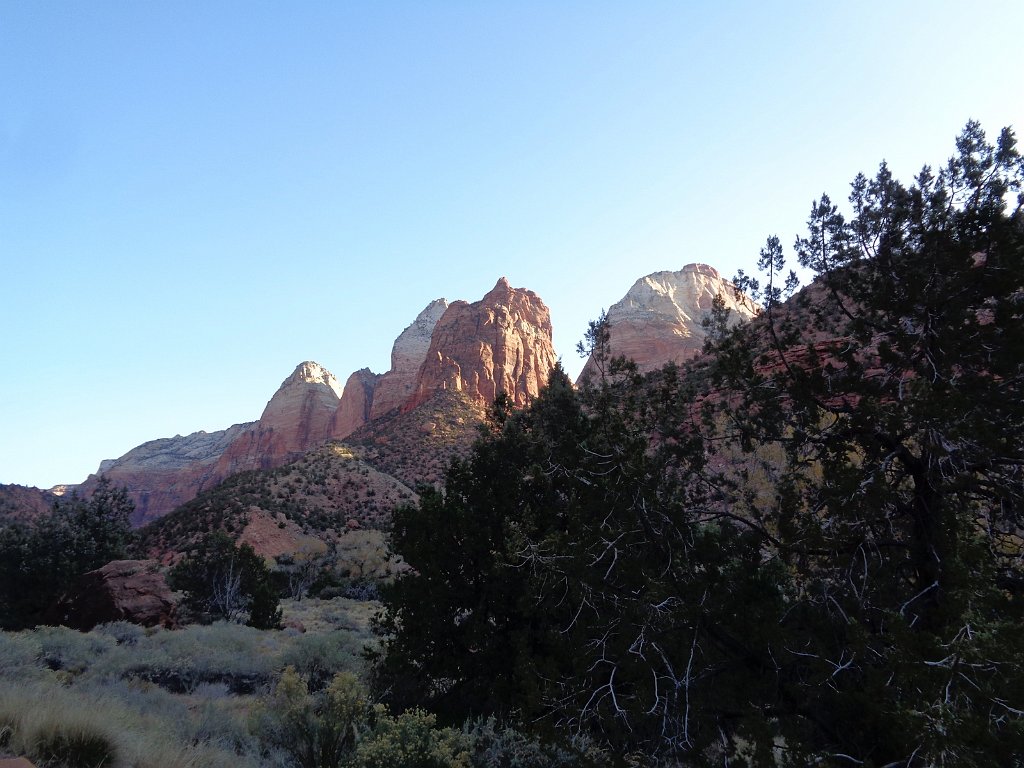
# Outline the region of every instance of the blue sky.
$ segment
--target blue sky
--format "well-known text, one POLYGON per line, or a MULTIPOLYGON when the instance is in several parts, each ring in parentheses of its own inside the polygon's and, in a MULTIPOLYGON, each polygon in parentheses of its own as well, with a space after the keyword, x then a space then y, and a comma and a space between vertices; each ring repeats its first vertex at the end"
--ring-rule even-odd
POLYGON ((611 2, 23 2, 0 0, 0 365, 0 482, 41 486, 81 481, 100 464, 147 440, 256 419, 281 381, 304 359, 317 360, 343 380, 355 369, 387 370, 393 338, 434 298, 477 300, 502 276, 539 294, 551 308, 557 349, 570 373, 582 366, 573 349, 589 321, 644 275, 698 260, 729 274, 752 266, 767 235, 778 234, 788 245, 801 230, 812 201, 824 191, 844 201, 853 175, 886 159, 901 178, 947 158, 962 124, 974 117, 993 135, 1005 124, 1024 130, 1019 41, 1024 5, 1019 0, 963 2, 760 3, 611 2))

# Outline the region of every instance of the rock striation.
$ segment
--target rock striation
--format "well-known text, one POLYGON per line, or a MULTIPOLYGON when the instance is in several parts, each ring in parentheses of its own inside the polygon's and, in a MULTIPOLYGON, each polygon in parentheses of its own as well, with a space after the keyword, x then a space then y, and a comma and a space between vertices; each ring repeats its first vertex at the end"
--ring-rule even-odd
POLYGON ((330 430, 332 437, 340 439, 346 437, 369 420, 376 390, 382 376, 374 373, 368 368, 363 368, 351 374, 345 384, 341 400, 332 419, 330 430))
MULTIPOLYGON (((623 356, 634 361, 640 372, 655 370, 670 362, 681 363, 700 355, 707 334, 701 322, 710 314, 714 299, 721 295, 731 312, 730 317, 734 323, 752 318, 758 311, 758 306, 744 296, 737 300, 733 284, 724 278, 712 267, 705 264, 687 264, 679 271, 660 271, 638 279, 624 297, 607 311, 610 335, 609 346, 611 356, 623 356)), ((598 373, 596 362, 589 358, 581 373, 577 383, 598 373)))
POLYGON ((332 373, 314 361, 305 361, 284 381, 269 402, 254 429, 248 430, 231 443, 218 459, 213 480, 217 482, 240 471, 277 467, 303 455, 309 449, 321 443, 330 436, 335 414, 341 401, 342 387, 332 373))
POLYGON ((187 435, 153 440, 136 447, 117 459, 102 461, 96 474, 90 476, 79 488, 79 492, 86 496, 90 495, 100 475, 106 475, 115 486, 124 486, 135 505, 131 524, 138 527, 158 518, 194 497, 198 490, 213 483, 219 458, 232 443, 256 427, 256 423, 242 423, 214 432, 201 431, 187 435))
POLYGON ((369 419, 374 419, 396 408, 402 407, 416 389, 417 377, 430 349, 434 331, 438 323, 447 310, 449 305, 446 299, 442 298, 431 302, 399 336, 394 343, 391 355, 391 368, 380 380, 375 392, 369 419))
POLYGON ((419 370, 413 392, 402 406, 402 411, 409 411, 424 403, 440 389, 463 393, 473 402, 488 406, 498 394, 506 394, 520 407, 540 392, 557 362, 552 343, 552 329, 549 309, 533 291, 513 288, 503 276, 491 291, 478 302, 457 301, 448 306, 434 328, 426 358, 419 370))

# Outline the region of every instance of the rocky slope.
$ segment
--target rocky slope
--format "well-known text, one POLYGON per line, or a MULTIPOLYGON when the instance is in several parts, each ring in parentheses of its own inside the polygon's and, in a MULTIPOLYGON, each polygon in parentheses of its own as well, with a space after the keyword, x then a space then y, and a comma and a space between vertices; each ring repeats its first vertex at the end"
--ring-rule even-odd
MULTIPOLYGON (((733 322, 748 320, 756 314, 757 308, 750 300, 736 300, 733 284, 708 265, 695 263, 684 266, 681 270, 657 272, 638 279, 623 298, 607 311, 610 334, 610 352, 612 356, 623 356, 634 361, 641 373, 655 370, 670 362, 681 363, 700 355, 706 335, 701 321, 710 314, 715 297, 721 295, 730 311, 733 322)), ((589 358, 577 382, 599 373, 596 362, 589 358)))
POLYGON ((486 406, 499 394, 505 393, 520 407, 537 395, 557 361, 552 344, 552 329, 549 309, 536 294, 526 289, 513 288, 503 276, 483 299, 472 304, 462 301, 453 302, 437 322, 425 360, 419 371, 413 393, 403 406, 403 410, 411 410, 429 400, 437 391, 445 390, 464 393, 472 402, 486 406))
POLYGON ((206 532, 224 530, 239 541, 250 544, 261 556, 270 557, 322 548, 325 544, 336 543, 353 531, 383 529, 390 523, 390 511, 398 504, 416 501, 417 496, 409 487, 358 458, 352 449, 337 443, 329 443, 313 450, 289 465, 270 470, 238 473, 214 488, 204 491, 174 511, 142 529, 140 548, 147 556, 168 560, 188 548, 206 532))
POLYGON ((57 497, 54 493, 37 488, 11 484, 0 484, 0 524, 9 520, 26 522, 45 515, 49 514, 57 497))
POLYGON ((411 410, 393 410, 368 423, 347 437, 344 443, 352 448, 354 454, 379 470, 392 476, 413 489, 422 485, 439 485, 453 458, 465 457, 478 434, 478 428, 484 418, 484 409, 461 392, 442 390, 411 410))

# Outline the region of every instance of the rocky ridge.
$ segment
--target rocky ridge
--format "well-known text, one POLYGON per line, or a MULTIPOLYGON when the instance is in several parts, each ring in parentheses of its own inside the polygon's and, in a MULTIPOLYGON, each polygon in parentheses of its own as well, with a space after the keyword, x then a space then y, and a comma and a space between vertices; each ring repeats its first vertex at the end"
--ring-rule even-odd
MULTIPOLYGON (((104 461, 99 469, 117 485, 125 485, 137 506, 133 523, 138 526, 158 518, 239 471, 267 469, 283 465, 331 439, 345 438, 398 474, 406 483, 437 483, 451 455, 441 444, 454 439, 456 453, 466 451, 485 408, 502 392, 520 407, 538 394, 555 365, 550 312, 539 296, 502 278, 479 302, 433 300, 394 341, 389 372, 379 375, 365 368, 351 374, 343 388, 329 371, 310 360, 299 365, 270 400, 258 422, 236 425, 226 430, 150 441, 115 460, 104 461)), ((701 321, 717 295, 723 294, 737 319, 753 316, 754 304, 733 299, 732 286, 707 265, 691 264, 676 272, 658 272, 638 280, 623 299, 609 310, 612 354, 634 358, 642 371, 654 369, 669 361, 682 362, 698 354, 703 343, 701 321)), ((81 490, 87 494, 98 477, 92 475, 81 490)))
POLYGON ((232 443, 256 428, 256 422, 234 425, 224 430, 213 432, 201 431, 187 435, 153 440, 136 447, 117 459, 102 461, 96 474, 90 476, 80 487, 80 493, 90 495, 101 475, 108 477, 114 486, 125 486, 135 505, 131 523, 137 527, 157 518, 192 498, 202 488, 212 483, 219 458, 232 443))
POLYGON ((53 492, 37 488, 10 484, 0 484, 0 523, 10 520, 15 521, 26 522, 49 514, 57 497, 53 492))
POLYGON ((375 391, 369 419, 374 419, 395 408, 402 407, 413 393, 418 383, 417 377, 431 347, 434 331, 438 323, 448 310, 449 304, 444 298, 431 302, 399 336, 393 345, 390 370, 382 376, 375 391))

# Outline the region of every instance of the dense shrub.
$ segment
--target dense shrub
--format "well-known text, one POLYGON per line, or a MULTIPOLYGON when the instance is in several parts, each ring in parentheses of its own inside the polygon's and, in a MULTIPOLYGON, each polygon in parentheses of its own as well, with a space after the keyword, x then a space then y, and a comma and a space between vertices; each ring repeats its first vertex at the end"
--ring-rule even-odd
POLYGON ((359 768, 471 768, 470 754, 471 742, 464 734, 451 728, 437 729, 435 716, 420 709, 412 709, 394 718, 380 708, 371 735, 359 744, 354 763, 359 768))
POLYGON ((324 690, 316 695, 311 695, 306 682, 293 667, 288 666, 283 673, 261 721, 261 731, 266 739, 289 755, 294 763, 302 768, 335 768, 347 763, 359 739, 369 722, 371 709, 364 690, 351 673, 338 673, 324 690))

